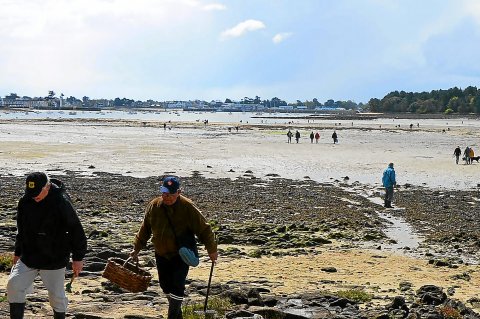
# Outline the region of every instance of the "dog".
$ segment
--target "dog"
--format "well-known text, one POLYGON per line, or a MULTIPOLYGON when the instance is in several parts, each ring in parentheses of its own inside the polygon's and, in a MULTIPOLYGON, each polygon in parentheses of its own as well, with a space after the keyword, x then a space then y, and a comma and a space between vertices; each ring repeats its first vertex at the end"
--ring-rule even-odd
POLYGON ((473 156, 475 157, 471 157, 471 162, 475 161, 473 160, 477 161, 477 164, 479 162, 480 158, 480 156, 473 156))

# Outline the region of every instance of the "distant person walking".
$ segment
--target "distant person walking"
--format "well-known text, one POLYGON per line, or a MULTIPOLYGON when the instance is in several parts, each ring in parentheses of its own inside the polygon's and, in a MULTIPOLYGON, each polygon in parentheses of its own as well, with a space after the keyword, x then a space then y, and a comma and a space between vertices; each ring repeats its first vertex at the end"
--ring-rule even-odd
POLYGON ((456 164, 458 164, 461 153, 462 153, 460 148, 458 145, 456 149, 455 147, 454 153, 453 153, 455 157, 456 161, 456 164))
POLYGON ((393 208, 391 205, 393 199, 394 187, 395 185, 396 187, 396 175, 394 169, 394 164, 393 163, 389 163, 387 169, 383 172, 382 183, 385 188, 385 194, 384 207, 389 208, 393 208))
POLYGON ((471 147, 467 146, 464 151, 463 158, 466 163, 466 164, 470 164, 470 148, 471 147))
POLYGON ((290 129, 289 131, 288 129, 287 135, 288 139, 288 143, 291 143, 292 142, 292 138, 293 134, 290 129))
POLYGON ((472 147, 470 147, 469 154, 469 161, 471 165, 473 163, 473 159, 475 156, 474 151, 472 147))
POLYGON ((313 145, 314 135, 313 130, 310 135, 311 142, 313 145))
POLYGON ((316 144, 318 144, 319 139, 320 137, 320 135, 317 131, 315 135, 316 144))
POLYGON ((336 131, 334 131, 332 135, 333 142, 334 144, 338 143, 338 137, 336 131))
POLYGON ((299 143, 300 136, 300 132, 297 130, 295 134, 296 142, 297 143, 299 143))

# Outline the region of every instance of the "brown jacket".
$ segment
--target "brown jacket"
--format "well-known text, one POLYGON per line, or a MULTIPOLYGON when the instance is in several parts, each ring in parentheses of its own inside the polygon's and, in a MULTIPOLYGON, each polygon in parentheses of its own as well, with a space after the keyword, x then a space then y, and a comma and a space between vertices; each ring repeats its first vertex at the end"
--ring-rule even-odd
POLYGON ((193 232, 205 246, 209 254, 217 251, 217 247, 213 231, 203 215, 190 199, 180 195, 175 203, 171 206, 163 205, 161 196, 154 199, 147 205, 143 222, 140 229, 136 235, 134 241, 134 246, 136 250, 146 247, 148 239, 152 236, 152 242, 154 246, 156 254, 169 258, 170 257, 178 254, 178 249, 174 234, 179 237, 188 232, 193 232), (173 230, 165 214, 169 216, 174 228, 173 230))

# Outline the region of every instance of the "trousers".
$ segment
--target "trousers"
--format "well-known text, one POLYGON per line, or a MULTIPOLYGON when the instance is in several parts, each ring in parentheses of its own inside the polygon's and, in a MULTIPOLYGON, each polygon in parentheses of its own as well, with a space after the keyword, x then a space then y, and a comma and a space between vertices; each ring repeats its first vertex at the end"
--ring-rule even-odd
POLYGON ((65 272, 65 268, 53 270, 45 270, 29 268, 20 259, 12 269, 8 279, 7 288, 7 297, 9 303, 25 303, 27 293, 33 282, 37 276, 40 276, 48 292, 49 302, 54 311, 62 313, 66 312, 68 301, 65 292, 64 286, 65 272))
POLYGON ((393 195, 394 191, 393 185, 392 187, 385 187, 385 199, 386 201, 390 201, 390 203, 393 199, 393 195))
POLYGON ((170 259, 160 256, 156 254, 156 264, 159 277, 159 281, 162 291, 167 295, 173 295, 179 298, 183 298, 185 289, 186 279, 189 270, 189 266, 185 264, 182 260, 178 254, 170 259))

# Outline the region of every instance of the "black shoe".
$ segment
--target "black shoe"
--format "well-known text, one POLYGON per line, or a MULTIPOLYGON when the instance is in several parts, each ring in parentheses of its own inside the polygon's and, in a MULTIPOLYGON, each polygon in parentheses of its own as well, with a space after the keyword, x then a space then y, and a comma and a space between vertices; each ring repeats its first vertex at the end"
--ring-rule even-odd
POLYGON ((181 310, 182 303, 182 299, 178 299, 170 297, 169 299, 168 297, 169 303, 168 314, 167 319, 177 319, 182 318, 182 308, 181 310))
POLYGON ((54 319, 65 319, 65 313, 63 312, 58 312, 54 311, 54 319))
POLYGON ((23 319, 24 317, 24 315, 25 303, 10 303, 10 318, 13 319, 23 319))

